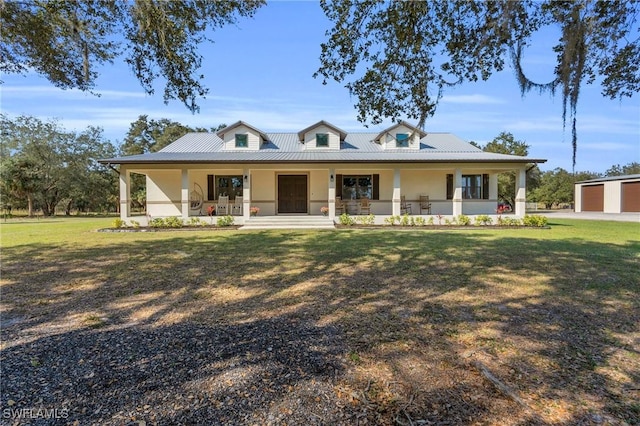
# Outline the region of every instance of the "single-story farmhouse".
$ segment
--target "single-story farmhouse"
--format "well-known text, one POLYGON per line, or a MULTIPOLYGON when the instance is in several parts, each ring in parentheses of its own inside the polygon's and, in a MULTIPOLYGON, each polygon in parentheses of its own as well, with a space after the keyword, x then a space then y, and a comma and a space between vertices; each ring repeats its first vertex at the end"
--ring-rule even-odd
POLYGON ((456 216, 461 215, 495 214, 498 202, 498 174, 509 171, 516 171, 514 215, 521 217, 525 215, 526 173, 532 163, 541 163, 547 160, 485 152, 449 133, 429 133, 403 121, 379 133, 348 133, 323 120, 294 133, 266 133, 242 120, 215 133, 189 133, 158 152, 99 160, 105 164, 120 164, 120 197, 121 219, 130 220, 130 182, 132 173, 146 175, 147 214, 151 217, 177 216, 184 218, 206 214, 214 208, 217 215, 237 214, 236 223, 246 223, 258 207, 260 216, 285 215, 319 215, 326 213, 333 220, 342 213, 375 215, 377 224, 382 222, 386 216, 406 214, 456 216))

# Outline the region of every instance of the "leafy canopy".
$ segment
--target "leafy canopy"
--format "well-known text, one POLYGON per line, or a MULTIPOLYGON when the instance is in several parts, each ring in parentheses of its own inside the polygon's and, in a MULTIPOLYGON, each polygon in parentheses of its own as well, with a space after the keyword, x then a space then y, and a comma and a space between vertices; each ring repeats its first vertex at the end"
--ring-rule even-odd
POLYGON ((209 93, 202 81, 204 76, 199 73, 202 58, 198 51, 199 44, 209 40, 207 34, 209 30, 236 23, 239 17, 252 16, 265 0, 225 1, 201 0, 179 0, 165 1, 143 0, 126 1, 114 0, 26 0, 26 1, 0 1, 1 28, 0 71, 6 73, 26 73, 30 68, 46 77, 56 86, 64 89, 75 88, 85 91, 93 91, 98 74, 98 65, 109 64, 122 56, 148 94, 154 94, 153 83, 161 76, 165 81, 164 100, 179 99, 192 113, 199 110, 196 99, 209 93))
POLYGON ((423 127, 426 119, 434 114, 444 90, 462 83, 487 79, 511 63, 523 94, 531 90, 554 92, 560 91, 563 103, 563 121, 571 120, 574 164, 577 147, 576 115, 581 85, 600 82, 603 96, 611 98, 629 97, 640 90, 640 43, 638 23, 640 4, 637 0, 619 1, 584 0, 580 1, 448 1, 390 2, 383 0, 370 0, 359 2, 348 0, 322 0, 321 5, 334 26, 327 32, 328 40, 322 44, 321 65, 315 75, 325 82, 332 80, 343 83, 357 100, 356 107, 359 121, 377 124, 387 118, 398 119, 404 116, 418 120, 419 127, 423 127), (559 26, 561 37, 555 47, 556 63, 552 82, 534 82, 527 76, 521 62, 534 34, 547 26, 559 26))

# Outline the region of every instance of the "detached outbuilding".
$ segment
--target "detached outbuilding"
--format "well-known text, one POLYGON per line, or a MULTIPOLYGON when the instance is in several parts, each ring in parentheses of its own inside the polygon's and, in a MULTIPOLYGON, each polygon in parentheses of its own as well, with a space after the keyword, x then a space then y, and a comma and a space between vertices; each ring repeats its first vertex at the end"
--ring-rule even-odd
POLYGON ((616 176, 581 181, 575 183, 575 212, 581 212, 628 213, 631 212, 640 212, 640 174, 616 176))

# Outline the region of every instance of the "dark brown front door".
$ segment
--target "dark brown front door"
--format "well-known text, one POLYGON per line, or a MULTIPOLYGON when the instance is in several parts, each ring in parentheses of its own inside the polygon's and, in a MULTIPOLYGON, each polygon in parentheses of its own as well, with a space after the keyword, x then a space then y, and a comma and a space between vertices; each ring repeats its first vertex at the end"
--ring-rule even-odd
POLYGON ((278 213, 307 213, 307 175, 278 175, 278 213))

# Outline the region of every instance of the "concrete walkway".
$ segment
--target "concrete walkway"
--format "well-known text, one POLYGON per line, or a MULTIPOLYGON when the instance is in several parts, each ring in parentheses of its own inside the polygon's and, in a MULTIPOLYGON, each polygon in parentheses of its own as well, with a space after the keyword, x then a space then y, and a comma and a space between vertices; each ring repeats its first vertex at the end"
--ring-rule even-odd
POLYGON ((640 213, 612 213, 590 212, 575 212, 572 210, 543 210, 545 211, 529 212, 531 214, 538 214, 543 215, 550 219, 557 218, 575 219, 596 220, 612 221, 635 222, 640 224, 640 213))

